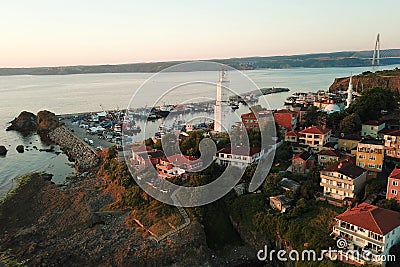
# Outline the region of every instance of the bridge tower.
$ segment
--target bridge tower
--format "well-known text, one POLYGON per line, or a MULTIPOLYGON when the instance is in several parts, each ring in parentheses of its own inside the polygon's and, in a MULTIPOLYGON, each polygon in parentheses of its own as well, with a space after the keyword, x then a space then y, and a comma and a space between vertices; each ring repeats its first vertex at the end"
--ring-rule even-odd
POLYGON ((373 54, 372 62, 372 66, 379 66, 380 64, 380 51, 381 53, 380 44, 380 35, 378 32, 376 39, 375 46, 373 54))

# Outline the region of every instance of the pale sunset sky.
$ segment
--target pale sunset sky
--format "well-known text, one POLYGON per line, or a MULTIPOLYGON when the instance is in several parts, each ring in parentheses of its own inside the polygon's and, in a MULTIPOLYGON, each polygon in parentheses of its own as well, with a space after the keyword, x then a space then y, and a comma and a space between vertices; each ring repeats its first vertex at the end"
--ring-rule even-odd
POLYGON ((396 0, 371 1, 367 0, 319 0, 249 0, 243 1, 225 0, 221 1, 209 0, 195 1, 159 0, 151 1, 117 0, 113 1, 97 0, 23 0, 13 1, 0 1, 0 23, 1 27, 0 58, 0 67, 20 67, 110 64, 161 61, 207 59, 253 56, 287 55, 320 52, 372 50, 377 32, 381 34, 382 48, 400 48, 400 1, 396 0))

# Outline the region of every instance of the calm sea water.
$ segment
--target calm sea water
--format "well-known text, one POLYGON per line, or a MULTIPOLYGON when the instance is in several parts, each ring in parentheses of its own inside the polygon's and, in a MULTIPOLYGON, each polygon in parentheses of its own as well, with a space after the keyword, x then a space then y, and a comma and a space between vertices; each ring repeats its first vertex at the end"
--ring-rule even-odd
MULTIPOLYGON (((41 110, 46 109, 59 114, 101 110, 100 104, 106 109, 113 109, 117 107, 126 108, 133 94, 151 74, 95 74, 52 76, 0 76, 0 145, 5 145, 9 151, 6 157, 0 158, 0 196, 8 191, 13 185, 12 179, 28 172, 44 170, 54 175, 54 181, 60 183, 64 181, 65 177, 73 172, 64 154, 56 155, 52 153, 40 152, 33 149, 22 154, 17 153, 15 149, 17 145, 22 144, 29 147, 36 146, 40 149, 48 147, 41 142, 38 136, 34 135, 23 137, 15 132, 6 132, 5 129, 10 121, 19 114, 23 109, 35 113, 41 110)), ((372 68, 303 68, 299 69, 259 70, 246 71, 244 73, 255 82, 258 87, 285 87, 290 88, 291 92, 269 95, 265 97, 272 109, 283 107, 283 102, 288 96, 297 91, 308 91, 327 90, 334 78, 347 76, 351 73, 357 74, 372 68)), ((204 93, 195 89, 184 92, 185 94, 171 94, 163 98, 163 102, 172 104, 181 103, 189 98, 204 97, 204 93)), ((164 82, 179 81, 183 73, 166 73, 163 78, 164 82)), ((140 102, 142 106, 154 104, 149 97, 141 96, 140 102)), ((160 96, 163 92, 155 90, 147 92, 149 96, 160 96)), ((204 73, 188 73, 183 75, 191 75, 195 78, 210 74, 204 73)), ((398 65, 383 67, 387 69, 392 69, 398 65)), ((210 94, 215 94, 215 89, 211 89, 210 94)))

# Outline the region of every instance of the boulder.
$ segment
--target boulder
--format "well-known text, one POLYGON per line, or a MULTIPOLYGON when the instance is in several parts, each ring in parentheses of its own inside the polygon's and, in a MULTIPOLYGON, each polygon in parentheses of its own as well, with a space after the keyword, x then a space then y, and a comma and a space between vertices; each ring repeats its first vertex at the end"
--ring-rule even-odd
POLYGON ((5 156, 7 154, 7 150, 5 146, 0 146, 0 156, 5 156))
POLYGON ((55 129, 56 128, 60 125, 59 122, 59 121, 55 114, 49 111, 45 110, 43 111, 39 111, 37 115, 37 118, 38 132, 45 133, 55 129))
POLYGON ((6 129, 7 131, 14 130, 20 132, 24 134, 27 134, 31 132, 35 132, 37 129, 36 115, 30 112, 24 111, 22 111, 17 118, 10 122, 12 124, 6 129))
POLYGON ((19 153, 23 153, 24 151, 24 146, 22 145, 18 145, 16 148, 16 149, 19 153))

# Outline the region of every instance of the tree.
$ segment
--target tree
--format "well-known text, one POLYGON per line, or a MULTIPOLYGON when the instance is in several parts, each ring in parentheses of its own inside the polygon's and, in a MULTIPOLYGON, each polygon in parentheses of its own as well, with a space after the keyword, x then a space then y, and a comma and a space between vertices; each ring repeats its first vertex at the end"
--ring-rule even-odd
POLYGON ((335 131, 339 130, 339 127, 340 123, 344 118, 346 114, 344 113, 346 112, 336 112, 329 114, 327 118, 327 127, 335 131))
POLYGON ((388 199, 384 199, 378 202, 377 205, 378 206, 382 208, 388 209, 400 212, 400 206, 396 199, 394 198, 393 198, 389 200, 388 199))
POLYGON ((149 138, 145 140, 145 145, 148 146, 153 146, 154 144, 153 140, 151 139, 153 138, 149 138))
POLYGON ((344 118, 340 123, 340 129, 342 133, 347 134, 355 133, 360 131, 361 129, 361 125, 362 123, 360 118, 358 114, 356 113, 352 113, 344 118))
POLYGON ((305 125, 308 126, 315 125, 319 115, 319 111, 317 107, 313 106, 312 106, 308 108, 304 117, 305 121, 305 125))
POLYGON ((375 120, 379 118, 382 110, 391 111, 397 107, 397 102, 393 92, 389 89, 383 89, 379 87, 369 89, 365 90, 360 97, 356 98, 354 102, 349 108, 349 112, 358 114, 363 122, 371 120, 375 120))

